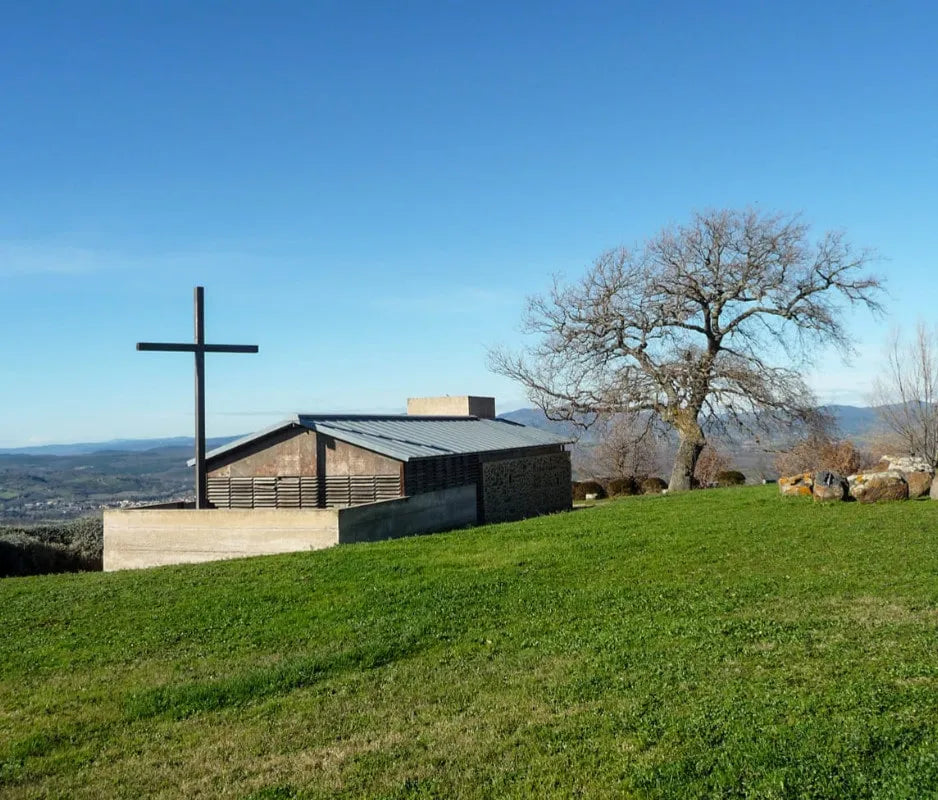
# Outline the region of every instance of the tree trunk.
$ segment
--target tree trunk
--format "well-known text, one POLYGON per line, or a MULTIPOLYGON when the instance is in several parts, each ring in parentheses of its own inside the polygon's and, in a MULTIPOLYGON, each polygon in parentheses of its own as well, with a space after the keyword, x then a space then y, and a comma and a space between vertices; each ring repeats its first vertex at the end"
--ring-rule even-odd
POLYGON ((669 483, 669 492, 690 490, 692 486, 692 480, 697 462, 706 442, 702 430, 697 425, 691 430, 679 430, 680 442, 669 483))

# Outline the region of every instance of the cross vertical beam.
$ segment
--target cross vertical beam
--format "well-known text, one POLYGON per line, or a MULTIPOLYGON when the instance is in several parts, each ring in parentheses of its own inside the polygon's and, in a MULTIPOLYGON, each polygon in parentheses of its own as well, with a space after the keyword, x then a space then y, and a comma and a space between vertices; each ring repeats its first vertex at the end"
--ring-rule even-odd
POLYGON ((207 495, 207 479, 205 457, 206 453, 205 432, 205 394, 204 347, 205 343, 204 328, 204 287, 198 286, 194 288, 194 332, 196 348, 195 355, 195 466, 196 509, 208 508, 207 495))
POLYGON ((195 358, 195 474, 196 508, 201 509, 208 508, 207 489, 205 427, 205 374, 204 357, 206 352, 257 353, 259 349, 257 345, 217 345, 205 343, 204 326, 204 288, 198 285, 194 290, 194 344, 182 343, 138 342, 135 348, 139 351, 192 352, 195 358))

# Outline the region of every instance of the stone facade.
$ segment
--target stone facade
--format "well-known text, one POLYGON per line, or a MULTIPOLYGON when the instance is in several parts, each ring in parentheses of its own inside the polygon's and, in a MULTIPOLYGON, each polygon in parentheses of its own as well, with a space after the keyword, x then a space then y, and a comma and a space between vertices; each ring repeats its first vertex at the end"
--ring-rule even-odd
POLYGON ((487 461, 482 464, 482 483, 483 487, 482 508, 484 521, 488 523, 517 520, 541 514, 567 510, 572 506, 572 480, 570 456, 568 452, 556 452, 528 457, 487 461))

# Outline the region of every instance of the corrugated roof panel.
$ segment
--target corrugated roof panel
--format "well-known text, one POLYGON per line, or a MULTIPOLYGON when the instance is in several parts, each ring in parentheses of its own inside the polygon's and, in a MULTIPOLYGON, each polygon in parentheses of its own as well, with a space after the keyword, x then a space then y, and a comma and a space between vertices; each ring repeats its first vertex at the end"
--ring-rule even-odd
POLYGON ((212 451, 206 458, 217 457, 271 432, 295 424, 401 461, 428 457, 480 453, 537 446, 568 444, 572 439, 504 420, 461 417, 376 416, 354 415, 313 415, 301 414, 275 426, 212 451))
POLYGON ((299 415, 301 425, 402 461, 425 457, 486 452, 535 446, 565 444, 571 440, 541 430, 499 420, 471 418, 381 417, 319 418, 315 416, 299 415))

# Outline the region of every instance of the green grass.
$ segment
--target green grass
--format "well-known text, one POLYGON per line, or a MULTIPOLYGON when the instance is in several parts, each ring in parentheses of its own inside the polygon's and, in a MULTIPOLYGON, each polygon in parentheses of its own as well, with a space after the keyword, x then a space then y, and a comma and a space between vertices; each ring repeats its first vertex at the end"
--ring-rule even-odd
POLYGON ((0 797, 213 797, 274 798, 627 797, 891 798, 938 797, 938 503, 817 505, 780 498, 772 486, 625 499, 563 515, 440 535, 292 555, 139 572, 45 576, 0 580, 0 797))

